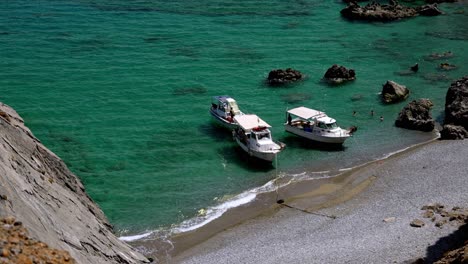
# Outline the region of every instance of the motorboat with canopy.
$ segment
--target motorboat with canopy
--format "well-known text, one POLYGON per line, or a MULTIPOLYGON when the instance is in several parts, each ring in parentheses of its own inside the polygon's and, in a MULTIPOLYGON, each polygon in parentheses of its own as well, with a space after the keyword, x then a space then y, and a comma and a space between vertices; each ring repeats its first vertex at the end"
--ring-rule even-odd
POLYGON ((284 148, 284 144, 274 142, 270 130, 271 126, 256 115, 252 114, 246 114, 242 115, 237 115, 233 118, 238 124, 238 128, 233 131, 233 137, 240 147, 251 156, 252 156, 265 161, 272 162, 278 153, 284 148))
POLYGON ((318 110, 315 110, 303 106, 295 108, 286 111, 287 119, 284 125, 286 131, 301 137, 318 142, 336 144, 343 144, 347 138, 351 137, 351 131, 340 128, 337 124, 336 120, 326 115, 326 113, 318 110))

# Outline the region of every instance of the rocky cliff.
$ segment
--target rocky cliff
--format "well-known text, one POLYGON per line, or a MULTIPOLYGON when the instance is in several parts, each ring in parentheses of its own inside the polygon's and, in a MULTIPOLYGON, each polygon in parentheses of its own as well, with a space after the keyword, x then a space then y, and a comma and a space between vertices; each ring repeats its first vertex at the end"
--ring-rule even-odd
POLYGON ((86 193, 82 183, 66 166, 62 160, 44 146, 31 132, 25 125, 21 117, 10 107, 0 102, 0 217, 13 216, 27 228, 30 236, 47 244, 52 247, 68 251, 73 258, 79 263, 142 263, 149 262, 146 258, 121 241, 113 234, 111 226, 101 210, 86 193))

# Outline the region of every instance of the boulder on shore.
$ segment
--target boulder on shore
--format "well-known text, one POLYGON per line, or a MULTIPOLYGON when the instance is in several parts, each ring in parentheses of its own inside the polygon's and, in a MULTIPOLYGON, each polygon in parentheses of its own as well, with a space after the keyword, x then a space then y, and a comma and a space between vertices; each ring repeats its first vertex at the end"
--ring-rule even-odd
POLYGON ((410 92, 408 88, 393 81, 389 80, 383 86, 381 94, 382 96, 382 100, 386 103, 395 103, 404 100, 408 97, 410 92))
POLYGON ((355 71, 352 69, 348 69, 343 66, 340 66, 335 64, 327 70, 324 76, 325 79, 330 82, 336 84, 341 83, 347 81, 355 80, 355 71))
POLYGON ((440 132, 441 138, 441 139, 454 140, 463 140, 464 138, 468 138, 468 132, 465 128, 461 126, 453 125, 447 124, 449 125, 444 125, 442 131, 440 132))
POLYGON ((414 100, 404 107, 399 114, 398 118, 396 119, 395 124, 398 127, 409 129, 422 131, 429 132, 433 130, 435 126, 435 122, 431 115, 430 110, 434 104, 428 99, 419 99, 418 101, 414 100))
MULTIPOLYGON (((468 130, 468 76, 466 76, 452 83, 448 90, 446 95, 445 110, 444 130, 446 129, 446 125, 462 126, 464 130, 468 130)), ((455 133, 454 131, 460 130, 459 134, 465 134, 462 130, 451 127, 447 127, 447 131, 443 132, 448 134, 447 135, 455 133)))
POLYGON ((287 84, 301 80, 303 77, 302 73, 298 71, 291 68, 288 68, 284 70, 282 69, 278 69, 270 71, 269 76, 268 74, 267 83, 271 86, 279 86, 287 84))

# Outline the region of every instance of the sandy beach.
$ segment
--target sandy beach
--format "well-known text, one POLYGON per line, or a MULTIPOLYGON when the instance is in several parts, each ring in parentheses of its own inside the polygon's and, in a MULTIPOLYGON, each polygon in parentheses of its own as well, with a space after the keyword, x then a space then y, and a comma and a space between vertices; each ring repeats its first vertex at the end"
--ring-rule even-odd
POLYGON ((173 257, 170 263, 407 263, 423 257, 429 263, 434 261, 447 247, 448 236, 456 232, 459 226, 454 220, 438 227, 428 218, 424 218, 422 207, 432 203, 439 203, 449 210, 455 206, 468 207, 467 177, 468 165, 466 158, 468 154, 468 141, 436 141, 418 146, 385 159, 355 169, 346 177, 354 179, 354 183, 348 186, 347 192, 338 192, 337 196, 328 203, 322 203, 322 209, 317 209, 316 193, 305 193, 299 197, 285 199, 285 203, 272 213, 262 215, 225 230, 173 257), (409 225, 415 219, 421 219, 426 225, 419 228, 409 225))

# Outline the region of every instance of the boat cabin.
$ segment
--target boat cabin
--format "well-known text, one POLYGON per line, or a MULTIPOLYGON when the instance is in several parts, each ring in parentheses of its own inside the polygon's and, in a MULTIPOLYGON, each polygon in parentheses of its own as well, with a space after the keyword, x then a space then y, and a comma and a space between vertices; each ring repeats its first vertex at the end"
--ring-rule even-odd
POLYGON ((241 112, 238 106, 236 101, 232 98, 228 96, 216 96, 212 97, 211 107, 216 113, 216 114, 225 118, 229 118, 228 117, 232 118, 237 115, 241 114, 241 112))
POLYGON ((287 111, 287 124, 291 126, 296 126, 294 127, 302 128, 306 131, 311 132, 313 126, 323 129, 331 130, 339 128, 337 124, 335 119, 329 117, 323 112, 317 110, 311 109, 304 107, 299 107, 287 111))

